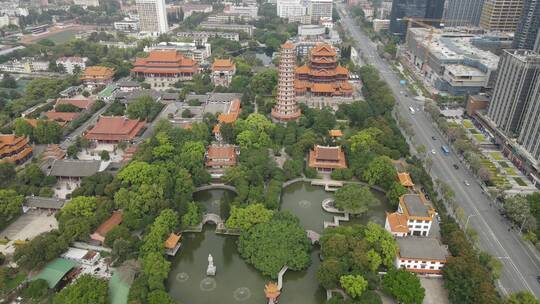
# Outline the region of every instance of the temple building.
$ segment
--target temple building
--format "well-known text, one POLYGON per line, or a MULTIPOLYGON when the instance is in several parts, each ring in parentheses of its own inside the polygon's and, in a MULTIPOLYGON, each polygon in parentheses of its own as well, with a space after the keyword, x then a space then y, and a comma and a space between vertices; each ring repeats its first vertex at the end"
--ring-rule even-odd
POLYGON ((324 146, 316 145, 313 150, 310 151, 309 156, 309 161, 308 165, 310 168, 314 168, 319 172, 323 173, 327 173, 331 172, 335 169, 343 169, 347 168, 344 150, 339 146, 334 147, 328 146, 324 146))
POLYGON ((82 111, 90 110, 91 108, 95 103, 95 99, 89 98, 61 98, 56 101, 55 106, 55 107, 59 105, 70 105, 74 106, 78 108, 82 111))
POLYGON ((85 136, 88 140, 92 140, 104 143, 116 143, 122 141, 132 141, 141 131, 145 125, 144 121, 129 119, 123 116, 109 116, 111 117, 101 116, 93 128, 87 132, 85 136))
POLYGON ((295 45, 290 42, 287 42, 281 46, 278 74, 277 98, 276 103, 271 112, 272 118, 276 121, 289 121, 296 120, 300 117, 301 113, 297 103, 295 95, 296 95, 294 86, 295 82, 295 76, 294 72, 296 59, 295 45))
POLYGON ((115 227, 121 224, 123 220, 123 216, 121 211, 114 211, 111 216, 96 229, 94 233, 90 235, 90 239, 97 242, 101 244, 105 241, 105 238, 108 232, 112 230, 115 227))
POLYGON ((149 83, 152 88, 159 90, 165 90, 178 81, 192 80, 193 76, 198 70, 198 64, 192 59, 186 58, 178 50, 164 50, 158 49, 150 52, 147 58, 138 57, 134 63, 134 67, 131 71, 133 77, 144 78, 145 82, 149 83))
POLYGON ((0 134, 0 161, 5 161, 12 162, 18 165, 23 163, 27 160, 32 157, 32 148, 29 144, 29 139, 26 137, 19 137, 12 134, 0 134))
POLYGON ((113 81, 113 77, 115 73, 114 69, 108 67, 100 66, 92 66, 86 68, 83 73, 80 79, 82 80, 83 84, 91 88, 100 86, 104 86, 109 84, 113 81))
POLYGON ((182 234, 180 233, 181 234, 170 233, 170 234, 167 239, 164 243, 165 253, 170 256, 175 256, 181 246, 181 240, 182 234))
POLYGON ((310 51, 309 58, 309 62, 305 65, 301 66, 296 69, 296 77, 294 85, 295 91, 297 96, 319 97, 351 97, 353 93, 353 86, 348 82, 349 74, 348 69, 338 64, 337 52, 335 48, 328 44, 319 44, 310 51))
POLYGON ((215 86, 219 86, 228 87, 230 84, 234 75, 236 72, 236 68, 235 64, 232 60, 228 59, 216 59, 213 63, 211 69, 212 74, 211 77, 212 81, 215 86))
POLYGON ((210 145, 206 153, 206 166, 209 172, 213 178, 221 178, 225 172, 226 169, 237 165, 238 151, 236 147, 232 145, 210 145))

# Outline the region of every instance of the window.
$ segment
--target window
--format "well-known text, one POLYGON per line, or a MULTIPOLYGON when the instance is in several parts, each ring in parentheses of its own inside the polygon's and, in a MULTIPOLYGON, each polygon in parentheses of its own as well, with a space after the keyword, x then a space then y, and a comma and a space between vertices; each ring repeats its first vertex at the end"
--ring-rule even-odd
POLYGON ((434 269, 434 266, 430 266, 430 269, 434 269))
POLYGON ((426 224, 431 222, 429 220, 425 220, 424 223, 426 223, 426 224))
POLYGON ((425 269, 426 266, 425 265, 421 265, 421 268, 424 269, 425 269))
POLYGON ((426 264, 427 262, 426 261, 422 261, 422 264, 426 264))

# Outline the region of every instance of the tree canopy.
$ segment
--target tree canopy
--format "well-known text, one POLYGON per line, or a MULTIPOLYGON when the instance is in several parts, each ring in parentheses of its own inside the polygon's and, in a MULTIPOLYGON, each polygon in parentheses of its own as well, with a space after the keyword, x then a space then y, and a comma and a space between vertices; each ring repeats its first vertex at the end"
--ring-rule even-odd
POLYGON ((383 290, 394 297, 399 303, 422 304, 425 294, 425 289, 421 286, 419 278, 414 274, 403 269, 396 270, 391 268, 383 278, 383 290))
POLYGON ((106 279, 99 279, 90 275, 82 275, 76 280, 74 284, 69 285, 63 289, 54 297, 53 302, 55 304, 69 304, 73 303, 88 304, 104 304, 108 303, 108 285, 106 279))
POLYGON ((273 211, 267 209, 261 204, 250 204, 249 206, 243 207, 232 206, 229 216, 225 224, 229 228, 238 228, 245 231, 250 228, 254 225, 261 223, 265 223, 270 221, 274 213, 273 211))
POLYGON ((373 195, 368 187, 355 184, 347 184, 336 191, 335 198, 335 203, 336 207, 349 213, 356 214, 364 214, 368 212, 370 208, 380 204, 379 200, 373 195))

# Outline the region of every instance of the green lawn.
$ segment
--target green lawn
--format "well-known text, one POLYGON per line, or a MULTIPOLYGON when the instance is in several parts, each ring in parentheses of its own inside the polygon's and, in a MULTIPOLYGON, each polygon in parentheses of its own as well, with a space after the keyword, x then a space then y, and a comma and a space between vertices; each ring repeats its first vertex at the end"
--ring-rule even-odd
POLYGON ((509 166, 505 161, 501 161, 500 163, 499 161, 499 165, 500 165, 504 168, 508 168, 509 166))
POLYGON ((517 175, 516 171, 511 167, 508 167, 504 169, 508 175, 517 175))
POLYGON ((470 129, 474 128, 474 126, 472 122, 470 120, 466 119, 464 120, 463 121, 463 126, 468 129, 470 129))
POLYGON ((9 278, 8 279, 6 283, 6 290, 9 291, 10 291, 15 288, 24 281, 27 275, 23 272, 19 272, 15 277, 9 278))
POLYGON ((514 177, 513 179, 519 184, 517 185, 523 186, 527 186, 527 184, 519 177, 514 177))
POLYGON ((483 142, 485 141, 485 137, 481 134, 475 134, 473 135, 478 142, 483 142))
POLYGON ((501 153, 497 152, 490 152, 489 155, 494 159, 498 161, 504 160, 503 159, 503 155, 501 153))
POLYGON ((473 134, 479 134, 479 132, 475 129, 468 129, 469 132, 473 134))

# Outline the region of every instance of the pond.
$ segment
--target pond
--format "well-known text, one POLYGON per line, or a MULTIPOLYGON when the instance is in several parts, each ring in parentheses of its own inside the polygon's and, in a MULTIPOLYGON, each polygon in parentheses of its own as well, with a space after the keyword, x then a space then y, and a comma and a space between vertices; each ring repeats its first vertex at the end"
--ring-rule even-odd
MULTIPOLYGON (((181 303, 195 304, 218 303, 265 303, 264 286, 271 278, 262 276, 258 271, 241 258, 236 248, 237 236, 228 236, 215 234, 215 225, 205 225, 202 233, 187 233, 183 235, 182 248, 171 261, 173 265, 167 283, 169 292, 174 299, 181 303), (206 277, 206 269, 208 262, 208 254, 212 254, 217 271, 216 277, 206 277)), ((321 206, 322 199, 333 197, 321 187, 312 186, 308 183, 301 182, 289 186, 283 191, 282 196, 281 210, 287 210, 299 217, 301 224, 305 229, 312 230, 320 233, 323 229, 323 221, 329 221, 333 219, 333 215, 324 211, 321 206)), ((324 289, 320 286, 316 277, 316 273, 320 263, 318 247, 314 247, 311 254, 312 262, 309 268, 299 272, 289 271, 285 273, 282 294, 280 298, 280 303, 291 303, 320 304, 325 303, 326 295, 324 289)), ((227 190, 204 190, 194 194, 194 200, 202 204, 208 212, 219 214, 225 219, 229 212, 229 203, 234 197, 234 193, 227 190)), ((380 222, 384 217, 384 212, 388 207, 383 195, 375 193, 382 202, 381 206, 377 207, 367 216, 353 219, 352 223, 364 223, 371 219, 380 222)))

